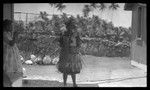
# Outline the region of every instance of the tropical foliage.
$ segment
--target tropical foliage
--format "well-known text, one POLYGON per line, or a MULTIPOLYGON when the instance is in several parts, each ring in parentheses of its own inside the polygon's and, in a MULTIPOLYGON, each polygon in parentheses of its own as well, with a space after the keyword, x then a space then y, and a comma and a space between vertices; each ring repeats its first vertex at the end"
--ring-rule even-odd
MULTIPOLYGON (((115 27, 112 22, 107 22, 99 17, 94 15, 91 17, 84 18, 83 16, 78 15, 77 17, 71 16, 76 21, 77 29, 81 36, 83 40, 83 45, 82 43, 81 51, 83 54, 87 54, 99 56, 129 56, 130 52, 130 51, 131 32, 130 28, 120 27, 115 27), (121 43, 121 44, 118 43, 122 42, 121 43)), ((60 17, 57 15, 53 15, 52 19, 47 18, 47 13, 45 12, 41 12, 39 16, 40 19, 36 20, 33 21, 35 22, 30 22, 26 27, 22 21, 15 21, 14 27, 15 29, 18 33, 17 39, 18 43, 17 43, 19 48, 24 54, 24 56, 28 56, 28 55, 32 54, 43 57, 42 58, 46 55, 55 56, 59 55, 59 47, 56 37, 59 37, 65 24, 65 22, 69 17, 65 13, 60 17)))
MULTIPOLYGON (((74 20, 77 27, 77 29, 81 36, 83 43, 82 42, 81 53, 84 54, 100 56, 122 57, 129 57, 130 53, 131 32, 131 28, 119 27, 115 27, 112 22, 107 22, 104 20, 95 15, 91 17, 89 17, 89 13, 93 10, 97 8, 101 11, 103 11, 108 7, 109 9, 116 10, 119 6, 119 5, 115 3, 111 3, 109 6, 105 3, 90 3, 89 5, 85 5, 83 9, 83 16, 77 15, 77 17, 71 16, 74 20)), ((68 19, 69 18, 68 14, 64 13, 60 16, 56 15, 53 14, 52 18, 48 18, 48 14, 45 12, 40 12, 38 19, 28 23, 26 27, 23 21, 14 21, 14 26, 15 32, 17 32, 18 33, 16 37, 17 41, 17 44, 21 53, 23 57, 27 60, 29 59, 31 54, 35 54, 38 58, 39 56, 43 59, 46 55, 48 55, 52 57, 57 57, 59 54, 60 49, 57 41, 57 37, 59 37, 63 29, 65 29, 65 23, 68 19)), ((50 3, 51 6, 56 8, 62 12, 62 11, 66 6, 62 3, 50 3)))

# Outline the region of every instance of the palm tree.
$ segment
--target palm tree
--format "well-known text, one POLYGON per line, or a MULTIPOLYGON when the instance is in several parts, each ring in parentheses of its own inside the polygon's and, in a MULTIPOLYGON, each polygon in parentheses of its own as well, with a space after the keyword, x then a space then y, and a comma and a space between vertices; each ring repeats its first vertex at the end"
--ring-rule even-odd
POLYGON ((99 10, 102 11, 103 11, 107 8, 105 3, 99 3, 100 5, 99 6, 99 10))
POLYGON ((58 3, 56 6, 57 10, 61 11, 62 13, 62 10, 66 8, 66 5, 63 5, 63 3, 58 3))
MULTIPOLYGON (((94 8, 92 9, 97 9, 98 7, 99 11, 103 12, 106 8, 107 8, 105 3, 90 3, 90 7, 94 8)), ((101 14, 102 14, 102 13, 101 12, 101 14)))
POLYGON ((56 3, 49 3, 52 8, 53 6, 53 15, 54 13, 54 8, 56 7, 56 3))
MULTIPOLYGON (((99 9, 102 13, 106 8, 107 10, 107 5, 109 4, 103 3, 91 3, 90 6, 94 8, 94 9, 99 8, 99 9)), ((117 10, 118 7, 119 9, 119 5, 116 3, 111 3, 111 6, 110 4, 109 9, 116 10, 117 10)))
POLYGON ((83 13, 84 17, 88 17, 90 12, 92 11, 92 7, 91 9, 90 5, 85 5, 83 9, 83 13))
POLYGON ((53 6, 53 15, 54 13, 54 8, 58 8, 56 9, 62 12, 62 10, 66 8, 66 7, 67 6, 62 3, 49 3, 52 8, 53 6))
POLYGON ((64 13, 61 15, 62 19, 61 19, 63 23, 68 19, 67 15, 68 14, 64 13))
POLYGON ((113 10, 117 10, 119 7, 120 6, 116 3, 110 3, 112 4, 108 7, 113 10))
POLYGON ((95 3, 90 3, 90 5, 89 5, 92 11, 93 16, 94 15, 93 11, 95 11, 93 10, 97 8, 97 4, 95 3))
MULTIPOLYGON (((90 6, 94 8, 94 9, 99 8, 100 11, 105 11, 103 10, 107 9, 107 4, 105 3, 90 3, 90 6)), ((111 3, 111 6, 110 4, 109 9, 115 10, 120 7, 119 6, 117 3, 116 3, 111 3)))
POLYGON ((47 31, 47 27, 49 20, 47 16, 49 15, 44 11, 45 12, 40 12, 39 18, 43 20, 41 20, 39 21, 39 25, 37 26, 40 26, 44 32, 46 29, 47 31))
MULTIPOLYGON (((115 9, 116 11, 119 7, 120 6, 116 3, 111 3, 110 7, 109 5, 109 9, 110 9, 114 12, 115 9)), ((115 13, 112 13, 111 21, 113 18, 113 14, 115 13)))
POLYGON ((45 12, 40 12, 40 13, 39 17, 43 19, 45 21, 49 20, 48 19, 47 16, 49 15, 44 11, 45 12))
POLYGON ((95 3, 90 3, 90 7, 91 5, 95 10, 97 8, 97 4, 95 3))

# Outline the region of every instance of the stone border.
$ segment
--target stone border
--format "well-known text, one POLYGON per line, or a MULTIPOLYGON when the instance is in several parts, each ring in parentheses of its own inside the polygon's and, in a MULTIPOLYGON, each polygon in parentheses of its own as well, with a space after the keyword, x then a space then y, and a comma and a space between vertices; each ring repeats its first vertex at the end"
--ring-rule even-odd
POLYGON ((143 70, 145 71, 143 72, 147 72, 147 65, 139 63, 133 60, 131 60, 131 65, 135 66, 143 70))

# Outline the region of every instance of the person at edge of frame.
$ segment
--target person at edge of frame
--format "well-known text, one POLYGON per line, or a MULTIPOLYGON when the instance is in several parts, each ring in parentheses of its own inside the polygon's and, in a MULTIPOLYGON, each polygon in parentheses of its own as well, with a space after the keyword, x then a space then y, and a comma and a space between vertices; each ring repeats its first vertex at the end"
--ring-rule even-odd
POLYGON ((21 60, 20 61, 21 57, 19 55, 19 51, 15 42, 16 42, 16 39, 17 33, 12 31, 13 30, 12 27, 12 22, 11 20, 7 20, 7 19, 3 21, 3 86, 6 87, 20 87, 22 86, 23 70, 21 60))

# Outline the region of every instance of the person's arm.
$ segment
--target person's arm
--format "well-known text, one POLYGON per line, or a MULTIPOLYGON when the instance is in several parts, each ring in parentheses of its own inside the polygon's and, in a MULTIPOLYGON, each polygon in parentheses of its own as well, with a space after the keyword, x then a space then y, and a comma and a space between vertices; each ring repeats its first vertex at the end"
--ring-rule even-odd
POLYGON ((60 37, 58 41, 61 48, 62 46, 63 48, 63 37, 60 37))
POLYGON ((77 39, 77 47, 80 48, 82 43, 82 41, 80 37, 79 36, 75 39, 77 39))

